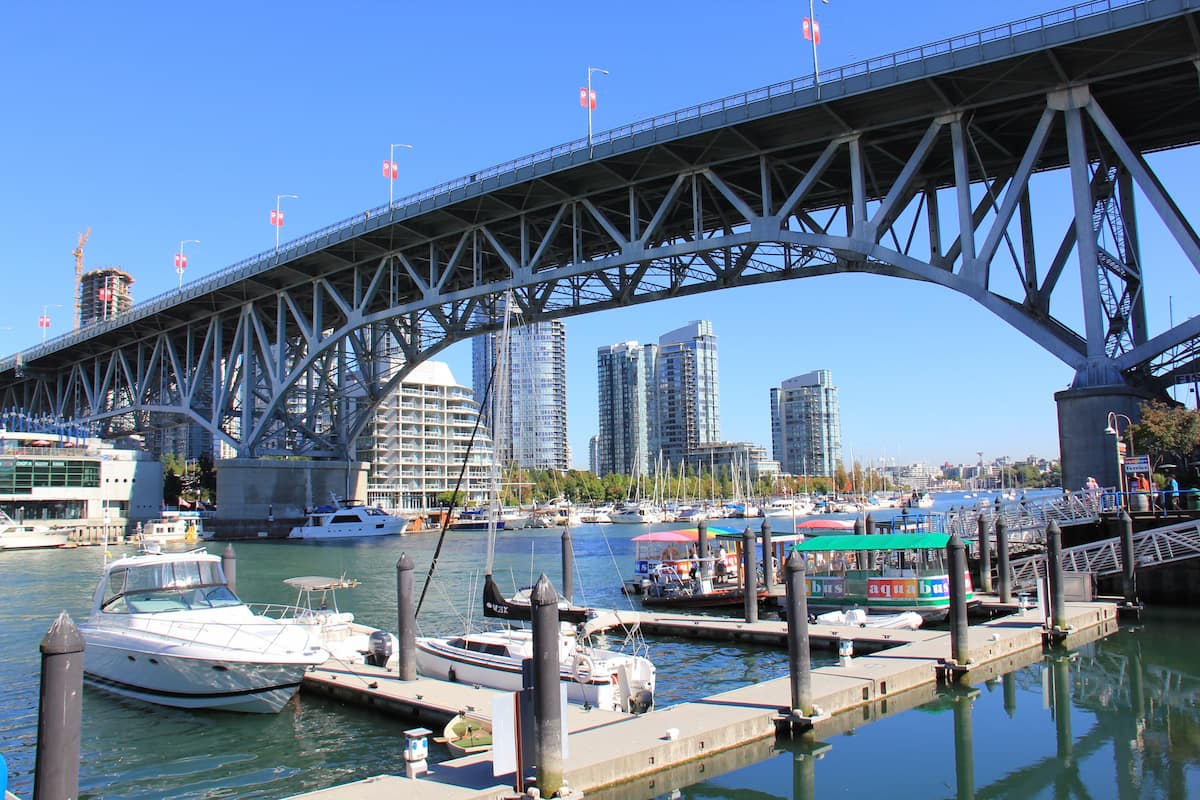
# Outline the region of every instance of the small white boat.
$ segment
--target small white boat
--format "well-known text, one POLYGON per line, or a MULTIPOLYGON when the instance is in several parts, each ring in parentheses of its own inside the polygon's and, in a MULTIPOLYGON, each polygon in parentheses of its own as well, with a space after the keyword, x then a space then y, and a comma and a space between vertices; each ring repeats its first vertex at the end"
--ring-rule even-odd
POLYGON ((161 517, 147 522, 142 526, 142 535, 145 540, 162 542, 194 542, 198 539, 205 538, 203 528, 203 521, 197 512, 164 512, 161 517))
POLYGON ((660 509, 647 503, 640 503, 636 504, 628 504, 619 510, 613 512, 609 515, 612 523, 619 524, 655 524, 663 521, 664 515, 660 509))
POLYGON ((445 744, 452 754, 458 757, 490 750, 493 745, 491 720, 472 710, 468 709, 457 714, 444 726, 443 736, 439 741, 445 744))
MULTIPOLYGON (((516 691, 522 688, 522 660, 533 657, 532 631, 528 629, 508 629, 473 633, 450 637, 417 637, 416 646, 417 669, 423 675, 448 681, 479 685, 506 691, 516 691)), ((559 639, 560 679, 567 687, 567 701, 601 709, 637 713, 652 707, 655 676, 655 666, 644 657, 584 645, 571 633, 561 633, 559 639)))
POLYGON ((320 506, 310 512, 305 523, 291 528, 288 539, 343 539, 404 534, 409 523, 408 519, 389 514, 379 507, 339 501, 332 505, 320 506))
POLYGON ((57 548, 68 544, 72 528, 55 528, 45 523, 24 521, 18 523, 0 510, 0 550, 36 549, 57 548))
POLYGON ((917 630, 924 620, 919 613, 906 611, 894 614, 868 614, 864 609, 851 609, 843 611, 830 611, 816 616, 815 621, 821 624, 893 629, 917 630))
POLYGON ((265 713, 277 713, 299 688, 305 671, 326 661, 330 654, 312 643, 306 628, 257 615, 228 588, 219 557, 200 550, 180 553, 149 552, 108 562, 96 591, 90 618, 79 627, 85 641, 84 674, 88 684, 121 696, 173 707, 265 713))

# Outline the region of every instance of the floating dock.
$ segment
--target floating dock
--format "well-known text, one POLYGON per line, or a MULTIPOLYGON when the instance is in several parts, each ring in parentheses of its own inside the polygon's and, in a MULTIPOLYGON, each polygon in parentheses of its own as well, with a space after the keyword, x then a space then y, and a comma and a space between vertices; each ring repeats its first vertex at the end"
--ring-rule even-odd
MULTIPOLYGON (((792 728, 780 723, 790 703, 790 679, 787 675, 637 716, 571 706, 564 724, 569 732, 569 757, 563 760, 566 785, 589 796, 654 796, 769 757, 776 735, 788 735, 792 728)), ((903 630, 818 625, 809 626, 810 644, 836 647, 839 641, 852 640, 856 657, 812 670, 812 695, 820 712, 808 722, 815 737, 831 736, 934 700, 940 681, 953 678, 947 664, 951 651, 949 631, 903 630)), ((352 670, 319 669, 306 676, 304 689, 397 715, 437 728, 468 705, 486 714, 497 691, 429 679, 403 682, 383 668, 355 666, 352 670)), ((489 800, 516 796, 514 776, 493 776, 490 752, 434 764, 419 778, 385 775, 297 796, 309 800, 371 800, 401 796, 414 800, 489 800)), ((1040 610, 1011 608, 1011 613, 968 628, 969 666, 957 679, 973 682, 989 679, 1039 660, 1048 634, 1040 610)), ((640 612, 644 632, 786 646, 786 623, 774 619, 750 623, 732 618, 640 612)), ((1072 648, 1114 632, 1118 627, 1116 603, 1066 603, 1070 634, 1063 644, 1072 648)), ((396 752, 397 768, 402 769, 402 753, 396 752)))

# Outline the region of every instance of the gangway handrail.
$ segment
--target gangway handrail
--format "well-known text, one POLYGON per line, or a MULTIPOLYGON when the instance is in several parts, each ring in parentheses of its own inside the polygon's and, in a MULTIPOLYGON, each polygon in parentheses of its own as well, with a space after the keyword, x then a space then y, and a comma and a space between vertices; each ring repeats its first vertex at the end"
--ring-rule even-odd
POLYGON ((22 357, 27 361, 124 324, 133 313, 153 313, 149 307, 170 300, 170 305, 227 284, 225 279, 262 264, 278 264, 303 254, 304 245, 360 225, 365 229, 371 218, 390 211, 422 211, 421 204, 459 189, 580 151, 660 129, 678 126, 680 122, 748 106, 759 101, 857 77, 868 76, 931 57, 955 53, 1021 35, 1039 32, 1049 27, 1110 13, 1117 9, 1140 5, 1148 9, 1154 0, 1089 0, 1078 4, 879 56, 820 71, 817 75, 794 78, 637 121, 584 138, 564 143, 453 179, 409 195, 389 204, 369 209, 241 261, 184 286, 138 303, 123 313, 54 338, 0 361, 0 370, 15 368, 22 357))

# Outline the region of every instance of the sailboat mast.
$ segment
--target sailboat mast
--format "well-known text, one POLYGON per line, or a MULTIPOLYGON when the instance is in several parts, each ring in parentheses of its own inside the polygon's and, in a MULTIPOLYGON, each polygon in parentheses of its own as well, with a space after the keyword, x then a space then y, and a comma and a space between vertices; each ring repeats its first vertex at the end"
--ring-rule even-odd
MULTIPOLYGON (((493 378, 494 390, 492 395, 493 453, 489 478, 489 499, 485 575, 491 575, 493 571, 497 521, 500 517, 500 455, 499 448, 501 438, 499 428, 501 421, 509 418, 508 410, 510 377, 509 360, 510 323, 512 308, 512 290, 507 290, 503 297, 503 320, 499 338, 496 344, 493 362, 493 378)), ((511 436, 511 431, 506 432, 511 436)))

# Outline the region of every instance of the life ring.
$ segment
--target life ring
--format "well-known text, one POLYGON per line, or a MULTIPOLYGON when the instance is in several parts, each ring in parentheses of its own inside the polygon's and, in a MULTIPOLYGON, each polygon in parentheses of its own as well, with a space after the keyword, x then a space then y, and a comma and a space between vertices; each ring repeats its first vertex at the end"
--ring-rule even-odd
POLYGON ((579 654, 575 656, 572 665, 572 672, 576 681, 581 684, 587 684, 591 682, 594 672, 594 665, 590 657, 585 654, 579 654))

